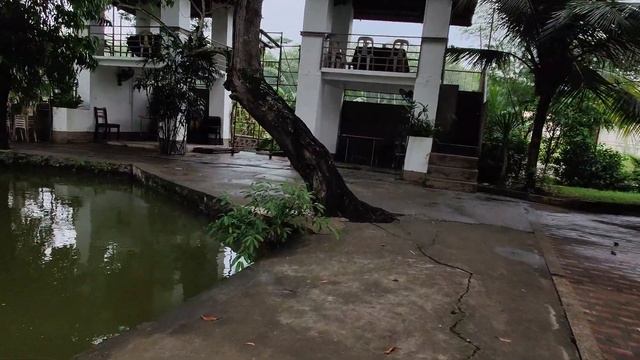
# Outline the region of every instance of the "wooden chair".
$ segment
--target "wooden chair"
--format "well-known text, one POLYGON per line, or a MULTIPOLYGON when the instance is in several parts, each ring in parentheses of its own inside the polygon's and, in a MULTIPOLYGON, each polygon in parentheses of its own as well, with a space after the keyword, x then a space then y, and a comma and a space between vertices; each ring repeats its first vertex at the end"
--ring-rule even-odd
POLYGON ((361 65, 364 60, 365 63, 365 70, 372 70, 374 62, 374 57, 373 53, 374 49, 374 41, 372 37, 359 37, 357 42, 356 49, 360 49, 360 53, 356 57, 352 65, 356 69, 361 69, 361 65))
POLYGON ((386 71, 399 72, 400 70, 404 70, 405 65, 404 60, 408 51, 409 47, 409 41, 402 39, 396 39, 393 44, 390 56, 387 61, 386 67, 386 71), (399 66, 403 68, 401 69, 399 67, 399 66))
POLYGON ((121 139, 120 138, 120 124, 113 124, 108 122, 107 111, 106 107, 102 108, 94 107, 95 128, 94 133, 94 141, 98 141, 98 134, 100 129, 104 129, 104 139, 108 140, 110 134, 112 129, 116 129, 117 133, 117 140, 121 139))

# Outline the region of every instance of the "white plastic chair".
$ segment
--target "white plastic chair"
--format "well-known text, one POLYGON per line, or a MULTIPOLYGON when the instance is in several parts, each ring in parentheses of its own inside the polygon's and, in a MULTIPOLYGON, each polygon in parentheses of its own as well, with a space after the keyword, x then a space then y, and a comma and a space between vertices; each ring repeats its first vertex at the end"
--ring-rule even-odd
POLYGON ((21 141, 25 141, 28 142, 27 127, 27 123, 24 115, 17 115, 14 117, 13 132, 13 136, 15 141, 19 140, 18 139, 18 130, 22 130, 21 133, 21 141))
POLYGON ((387 62, 386 70, 389 71, 398 72, 398 65, 405 66, 405 64, 400 62, 405 58, 401 55, 407 53, 409 48, 409 42, 404 39, 396 39, 393 44, 390 56, 387 62))
POLYGON ((355 69, 360 69, 363 59, 365 62, 365 70, 371 70, 373 66, 374 54, 373 56, 374 46, 374 41, 372 37, 359 37, 357 42, 356 49, 360 48, 360 53, 356 60, 354 64, 355 69))
POLYGON ((336 41, 329 41, 328 47, 325 60, 325 67, 334 68, 345 68, 344 53, 340 47, 340 43, 336 41))

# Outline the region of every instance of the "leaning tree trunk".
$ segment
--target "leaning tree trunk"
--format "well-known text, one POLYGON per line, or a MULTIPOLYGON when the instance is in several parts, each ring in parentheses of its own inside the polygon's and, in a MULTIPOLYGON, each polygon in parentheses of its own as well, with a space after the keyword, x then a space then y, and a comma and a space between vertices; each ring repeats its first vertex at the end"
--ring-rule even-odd
POLYGON ((534 121, 531 139, 528 150, 528 154, 526 174, 526 187, 527 191, 534 191, 536 187, 537 167, 544 127, 553 97, 552 95, 544 94, 539 98, 534 121))
POLYGON ((325 207, 327 214, 335 216, 342 216, 356 222, 391 222, 396 218, 385 210, 371 206, 357 198, 347 186, 337 168, 329 151, 311 132, 304 123, 264 79, 260 59, 260 24, 262 16, 262 0, 237 0, 233 2, 235 6, 233 52, 225 87, 232 92, 231 97, 240 103, 257 122, 272 136, 311 190, 325 207))
POLYGON ((5 85, 9 81, 6 79, 2 79, 2 75, 0 75, 0 150, 10 148, 9 143, 9 131, 6 126, 7 114, 7 106, 10 89, 5 85))

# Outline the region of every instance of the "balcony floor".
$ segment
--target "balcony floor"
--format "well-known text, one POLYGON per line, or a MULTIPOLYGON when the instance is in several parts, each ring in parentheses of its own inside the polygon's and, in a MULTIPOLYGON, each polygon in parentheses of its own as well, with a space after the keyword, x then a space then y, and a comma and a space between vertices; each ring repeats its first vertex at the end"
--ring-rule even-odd
POLYGON ((329 68, 323 67, 321 70, 323 80, 338 82, 344 85, 344 87, 349 89, 375 92, 392 93, 396 93, 401 89, 414 88, 416 80, 416 73, 408 73, 361 70, 345 69, 329 68))

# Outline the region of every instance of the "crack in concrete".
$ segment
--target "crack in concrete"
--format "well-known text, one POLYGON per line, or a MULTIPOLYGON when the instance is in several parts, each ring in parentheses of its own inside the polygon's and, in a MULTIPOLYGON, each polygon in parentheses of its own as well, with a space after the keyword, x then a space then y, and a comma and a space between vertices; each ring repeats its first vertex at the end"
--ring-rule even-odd
MULTIPOLYGON (((475 357, 482 349, 470 339, 464 336, 457 328, 466 318, 467 314, 461 305, 465 297, 470 293, 471 287, 471 283, 475 274, 461 267, 443 262, 431 255, 421 246, 416 244, 417 250, 424 256, 436 264, 465 273, 467 276, 467 281, 465 289, 458 297, 452 314, 456 315, 461 314, 455 322, 449 327, 449 331, 461 340, 470 345, 474 348, 471 354, 465 358, 469 360, 475 357)), ((371 224, 396 237, 402 238, 408 241, 413 242, 412 240, 391 231, 378 224, 371 224)), ((435 246, 438 236, 437 231, 432 242, 429 246, 429 248, 435 246)))
MULTIPOLYGON (((465 273, 467 276, 467 283, 465 289, 458 297, 455 306, 454 314, 461 314, 455 322, 449 328, 450 332, 463 341, 474 347, 472 353, 465 359, 469 360, 476 356, 479 351, 482 349, 470 339, 464 336, 457 328, 466 318, 467 314, 462 305, 465 297, 470 293, 471 285, 474 275, 473 273, 461 267, 443 262, 430 255, 421 246, 417 245, 418 251, 433 262, 439 265, 465 273)), ((433 242, 429 247, 434 246, 437 240, 437 232, 434 237, 433 242)))

